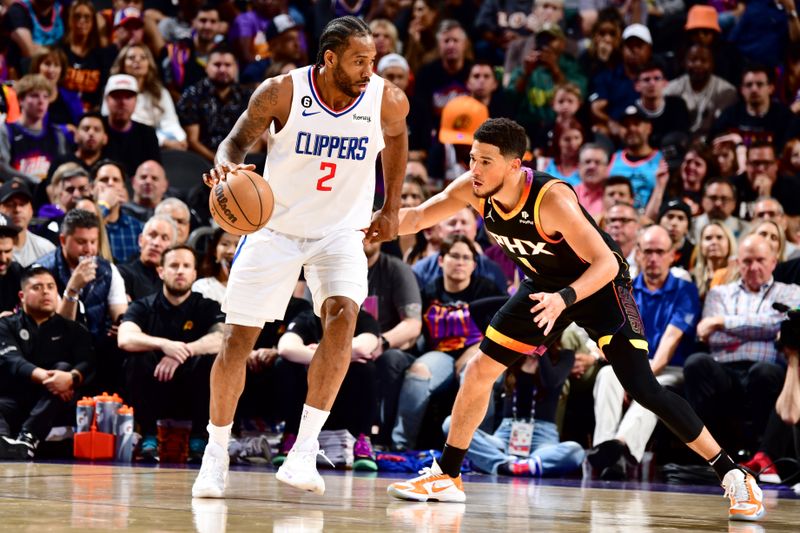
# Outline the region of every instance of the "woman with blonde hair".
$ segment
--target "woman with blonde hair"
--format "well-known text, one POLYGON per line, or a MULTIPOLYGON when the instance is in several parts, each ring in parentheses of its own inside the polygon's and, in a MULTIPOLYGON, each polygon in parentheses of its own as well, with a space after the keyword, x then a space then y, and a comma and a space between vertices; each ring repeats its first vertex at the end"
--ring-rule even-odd
MULTIPOLYGON (((159 73, 153 56, 149 49, 143 44, 130 44, 121 49, 111 68, 111 74, 127 74, 136 78, 139 90, 132 120, 154 127, 160 144, 161 148, 184 150, 188 147, 186 132, 181 127, 171 96, 159 79, 159 73)), ((107 106, 104 102, 102 111, 104 115, 108 114, 107 106)))
POLYGON ((373 20, 369 23, 376 49, 376 55, 374 63, 376 69, 381 58, 391 53, 400 53, 400 41, 398 31, 395 25, 390 20, 378 18, 373 20))
POLYGON ((785 234, 781 227, 774 220, 761 220, 763 221, 753 223, 744 236, 756 234, 762 236, 770 245, 776 255, 778 263, 787 260, 786 253, 787 244, 785 234))
POLYGON ((701 300, 711 287, 731 281, 735 275, 735 269, 728 268, 730 262, 736 255, 736 241, 730 230, 720 220, 712 220, 700 231, 700 237, 692 255, 692 274, 694 281, 698 288, 701 300))
POLYGON ((42 51, 33 56, 29 72, 33 74, 41 74, 51 86, 51 93, 47 113, 47 121, 51 124, 65 125, 73 131, 83 113, 83 105, 77 93, 68 89, 63 86, 68 64, 66 54, 62 49, 54 47, 44 47, 42 51))

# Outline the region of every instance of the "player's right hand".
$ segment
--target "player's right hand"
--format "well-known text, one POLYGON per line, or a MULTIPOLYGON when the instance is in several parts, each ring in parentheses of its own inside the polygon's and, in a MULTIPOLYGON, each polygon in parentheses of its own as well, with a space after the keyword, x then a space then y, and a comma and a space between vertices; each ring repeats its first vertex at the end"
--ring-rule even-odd
POLYGON ((237 163, 233 163, 226 161, 224 161, 217 164, 208 172, 203 174, 203 181, 207 186, 212 187, 220 181, 224 181, 228 173, 238 170, 253 170, 256 168, 254 164, 237 163))

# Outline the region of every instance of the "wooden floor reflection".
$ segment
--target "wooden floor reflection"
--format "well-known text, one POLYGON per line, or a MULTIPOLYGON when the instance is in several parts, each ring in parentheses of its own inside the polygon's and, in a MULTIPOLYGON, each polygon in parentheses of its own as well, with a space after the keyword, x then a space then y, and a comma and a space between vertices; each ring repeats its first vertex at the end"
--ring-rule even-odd
POLYGON ((298 532, 346 531, 388 531, 459 532, 485 531, 590 532, 721 531, 747 533, 770 531, 799 531, 800 499, 785 499, 767 491, 768 516, 758 525, 729 523, 726 519, 726 503, 720 495, 557 486, 526 480, 515 480, 509 483, 468 482, 468 504, 417 504, 390 500, 384 491, 391 478, 356 475, 326 475, 327 491, 324 497, 301 493, 278 483, 270 470, 232 471, 229 497, 224 500, 193 500, 188 496, 196 471, 183 469, 47 464, 0 463, 0 531, 10 531, 194 531, 212 533, 247 531, 298 532))

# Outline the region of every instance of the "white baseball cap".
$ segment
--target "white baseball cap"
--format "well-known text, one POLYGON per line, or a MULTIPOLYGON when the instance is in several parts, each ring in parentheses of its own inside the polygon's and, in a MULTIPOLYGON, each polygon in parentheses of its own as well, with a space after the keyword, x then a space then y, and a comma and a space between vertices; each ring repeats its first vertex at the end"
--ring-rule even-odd
POLYGON ((109 77, 104 92, 104 97, 115 91, 123 91, 121 90, 132 92, 138 94, 139 90, 137 81, 133 76, 125 74, 117 74, 109 77))
POLYGON ((410 70, 408 62, 402 55, 395 53, 390 53, 381 58, 378 63, 377 71, 380 75, 385 69, 392 67, 399 67, 406 72, 410 70))
POLYGON ((644 25, 637 22, 626 27, 623 32, 622 36, 623 42, 631 38, 637 38, 651 45, 653 44, 650 30, 644 25))

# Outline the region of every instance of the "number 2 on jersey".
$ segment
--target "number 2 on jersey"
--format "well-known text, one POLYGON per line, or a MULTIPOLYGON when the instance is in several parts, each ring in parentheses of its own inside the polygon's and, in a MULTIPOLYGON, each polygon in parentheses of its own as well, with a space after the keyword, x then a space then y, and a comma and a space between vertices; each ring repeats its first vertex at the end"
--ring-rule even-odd
POLYGON ((323 171, 328 170, 329 173, 318 179, 316 189, 320 191, 332 191, 332 187, 324 184, 335 177, 336 169, 336 164, 329 162, 322 162, 320 165, 320 170, 323 171))

